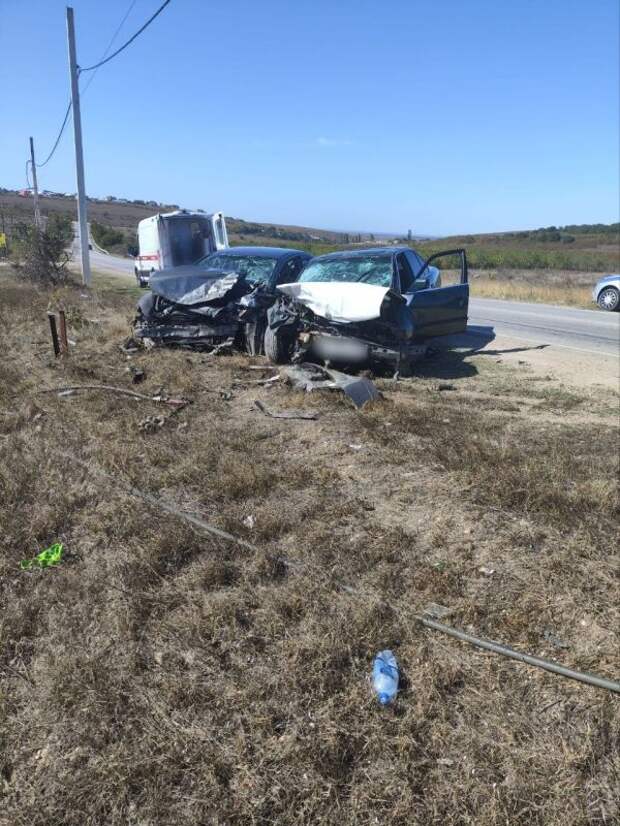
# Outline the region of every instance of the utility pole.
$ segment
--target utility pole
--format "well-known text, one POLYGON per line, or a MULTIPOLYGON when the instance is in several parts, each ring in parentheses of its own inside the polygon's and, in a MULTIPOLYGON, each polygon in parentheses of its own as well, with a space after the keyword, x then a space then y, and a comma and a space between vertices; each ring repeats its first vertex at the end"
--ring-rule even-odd
POLYGON ((40 210, 36 168, 34 148, 33 138, 31 136, 30 139, 31 167, 32 172, 33 188, 35 225, 38 230, 42 229, 41 215, 40 210))
POLYGON ((89 241, 87 215, 87 207, 84 172, 81 121, 78 76, 78 69, 76 55, 73 8, 66 7, 66 16, 70 73, 71 83, 71 99, 72 103, 76 168, 79 229, 81 252, 82 278, 84 284, 89 286, 91 279, 89 252, 89 241))

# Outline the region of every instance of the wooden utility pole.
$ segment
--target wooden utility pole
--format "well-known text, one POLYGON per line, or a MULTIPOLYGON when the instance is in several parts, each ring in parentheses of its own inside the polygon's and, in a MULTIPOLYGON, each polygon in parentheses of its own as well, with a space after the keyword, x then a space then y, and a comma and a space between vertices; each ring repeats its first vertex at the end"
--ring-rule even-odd
POLYGON ((87 207, 84 172, 81 120, 78 77, 78 69, 76 55, 73 8, 67 6, 66 15, 70 74, 71 84, 71 99, 72 103, 76 168, 79 230, 81 254, 82 279, 84 284, 88 286, 91 280, 91 275, 89 253, 89 239, 87 215, 87 207))
POLYGON ((30 141, 31 165, 33 186, 34 208, 35 224, 38 230, 42 229, 41 215, 40 210, 36 167, 33 138, 31 136, 30 141))

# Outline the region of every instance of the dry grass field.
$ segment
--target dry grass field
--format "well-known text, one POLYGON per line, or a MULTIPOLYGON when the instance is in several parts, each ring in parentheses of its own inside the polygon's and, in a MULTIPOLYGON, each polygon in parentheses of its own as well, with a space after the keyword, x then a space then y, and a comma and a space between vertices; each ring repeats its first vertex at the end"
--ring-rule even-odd
POLYGON ((448 623, 584 670, 615 678, 620 673, 617 559, 618 394, 604 391, 578 393, 522 368, 497 363, 501 353, 446 353, 425 362, 411 380, 377 379, 385 397, 357 412, 337 396, 302 396, 281 385, 258 385, 260 359, 157 349, 129 355, 120 350, 132 317, 133 292, 100 280, 96 293, 70 287, 49 294, 18 281, 0 269, 0 320, 5 337, 0 372, 0 744, 0 825, 5 826, 170 826, 182 824, 431 824, 611 826, 619 821, 620 710, 616 696, 472 648, 421 627, 416 618, 431 601, 449 608, 448 623), (376 651, 392 646, 403 669, 403 684, 395 705, 382 710, 370 694, 369 674, 376 651), (98 391, 60 397, 43 391, 69 385, 98 383, 192 399, 184 410, 98 391), (45 310, 63 305, 69 322, 70 358, 52 358, 45 310), (244 547, 206 533, 158 506, 157 497, 252 544, 244 547), (56 568, 22 572, 18 564, 58 539, 66 554, 56 568), (317 421, 271 420, 254 407, 257 398, 271 409, 317 409, 317 421), (162 415, 164 425, 148 432, 145 417, 162 415), (145 370, 144 383, 133 386, 131 367, 145 370), (129 490, 132 486, 156 498, 146 501, 129 490))
POLYGON ((475 270, 470 274, 471 294, 478 297, 572 306, 590 309, 596 309, 591 296, 595 282, 606 273, 579 272, 556 270, 516 270, 493 270, 489 271, 475 270))

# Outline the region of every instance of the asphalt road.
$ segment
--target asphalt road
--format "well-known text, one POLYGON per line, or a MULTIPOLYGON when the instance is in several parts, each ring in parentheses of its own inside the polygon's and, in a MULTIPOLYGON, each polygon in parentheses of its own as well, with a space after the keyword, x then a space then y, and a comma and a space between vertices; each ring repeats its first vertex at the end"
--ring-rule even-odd
MULTIPOLYGON (((91 269, 111 274, 128 274, 133 276, 134 270, 134 265, 133 260, 126 258, 122 258, 99 251, 92 237, 89 223, 89 242, 92 248, 90 251, 90 257, 91 269)), ((80 266, 81 256, 80 251, 78 225, 77 222, 73 222, 74 236, 71 253, 73 262, 80 266)))
MULTIPOLYGON (((493 335, 502 336, 532 345, 553 347, 593 355, 618 357, 620 353, 620 313, 611 313, 596 309, 586 310, 544 304, 477 298, 471 298, 469 306, 469 322, 467 335, 458 339, 466 346, 478 339, 491 339, 493 335)), ((91 241, 91 269, 113 274, 133 276, 133 260, 100 253, 91 241)), ((79 264, 79 246, 76 237, 73 248, 73 259, 79 264)))
POLYGON ((618 356, 620 352, 620 313, 605 312, 597 309, 587 310, 551 305, 491 299, 471 298, 469 308, 469 325, 474 336, 477 327, 493 327, 496 333, 536 345, 547 345, 594 355, 618 356))

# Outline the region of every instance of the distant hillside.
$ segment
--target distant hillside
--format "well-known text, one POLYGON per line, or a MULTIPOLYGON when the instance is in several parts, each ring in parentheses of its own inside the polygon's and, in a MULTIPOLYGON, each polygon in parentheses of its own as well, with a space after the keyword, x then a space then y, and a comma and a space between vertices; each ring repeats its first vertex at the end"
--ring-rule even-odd
MULTIPOLYGON (((232 240, 244 243, 261 245, 274 244, 334 244, 343 245, 379 240, 371 233, 349 233, 299 226, 251 222, 238 218, 226 217, 228 232, 232 240)), ((178 205, 166 205, 153 202, 114 200, 116 201, 89 199, 88 206, 89 220, 130 233, 135 233, 139 221, 154 214, 178 209, 178 205)), ((32 196, 22 196, 15 192, 0 189, 0 232, 3 220, 8 227, 17 222, 31 222, 33 218, 33 207, 32 196)), ((41 214, 46 215, 56 212, 76 214, 77 208, 75 197, 57 195, 40 197, 41 214)), ((383 233, 380 239, 385 240, 383 233)))
MULTIPOLYGON (((594 272, 620 272, 620 224, 593 224, 557 226, 513 232, 463 235, 411 241, 378 233, 349 233, 293 225, 252 222, 232 217, 226 217, 231 244, 287 246, 301 248, 316 255, 337 249, 393 243, 410 243, 427 256, 442 249, 465 246, 472 269, 550 269, 594 272)), ((177 205, 164 205, 153 202, 113 200, 88 200, 89 219, 100 226, 99 232, 109 229, 117 230, 117 242, 110 247, 116 252, 122 252, 135 241, 135 232, 139 220, 157 213, 177 209, 177 205)), ((0 189, 0 232, 5 231, 10 235, 11 227, 19 221, 33 222, 32 196, 23 197, 14 192, 0 189)), ((76 200, 70 196, 43 196, 40 201, 43 215, 59 212, 76 215, 76 200)))

